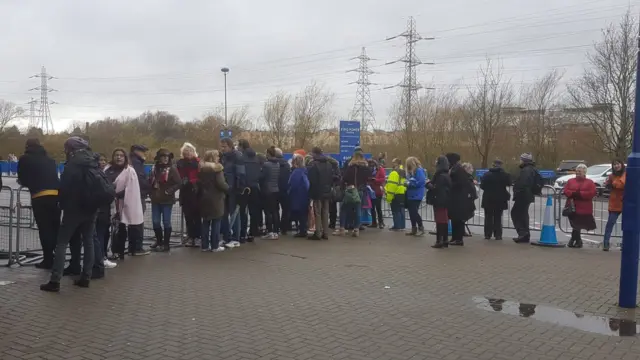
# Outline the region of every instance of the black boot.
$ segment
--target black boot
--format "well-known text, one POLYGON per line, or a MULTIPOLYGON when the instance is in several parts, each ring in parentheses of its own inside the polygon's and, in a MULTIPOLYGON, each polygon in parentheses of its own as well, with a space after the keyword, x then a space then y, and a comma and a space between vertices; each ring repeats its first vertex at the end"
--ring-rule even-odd
POLYGON ((404 234, 407 236, 413 236, 417 235, 417 228, 413 227, 412 227, 411 231, 404 234))
POLYGON ((443 248, 442 237, 441 226, 440 228, 439 224, 436 224, 436 243, 430 247, 438 249, 441 248, 443 248))
POLYGON ((572 237, 570 239, 568 245, 567 243, 567 247, 572 248, 576 247, 575 246, 575 242, 576 242, 572 234, 572 237))
POLYGON ((43 291, 50 292, 59 292, 60 288, 60 283, 54 282, 49 281, 48 283, 40 285, 40 289, 43 291))
POLYGON ((155 244, 151 245, 150 247, 153 251, 157 251, 161 250, 163 243, 163 233, 162 228, 154 228, 154 232, 156 241, 155 244))
POLYGON ((170 250, 170 242, 171 238, 172 228, 165 228, 164 230, 164 234, 163 251, 165 252, 169 252, 170 250))
POLYGON ((90 283, 90 279, 84 276, 79 279, 74 281, 73 285, 84 288, 88 288, 90 283))
POLYGON ((576 238, 575 245, 574 247, 577 248, 582 248, 583 246, 583 242, 580 235, 578 233, 578 237, 576 238))

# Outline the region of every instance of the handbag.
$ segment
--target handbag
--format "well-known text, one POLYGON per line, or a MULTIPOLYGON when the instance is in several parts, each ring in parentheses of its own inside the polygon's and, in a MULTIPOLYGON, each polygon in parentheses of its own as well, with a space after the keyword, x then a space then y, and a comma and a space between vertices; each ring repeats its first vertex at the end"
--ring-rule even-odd
MULTIPOLYGON (((574 199, 573 198, 569 198, 566 202, 564 207, 562 211, 562 216, 567 217, 573 216, 576 212, 576 208, 574 199)), ((579 186, 578 191, 582 190, 579 186)))
POLYGON ((576 209, 574 200, 572 199, 568 199, 562 211, 562 216, 567 217, 569 217, 575 214, 576 213, 576 209))
POLYGON ((344 197, 344 193, 340 185, 336 185, 332 187, 331 192, 331 199, 335 202, 343 202, 344 197))

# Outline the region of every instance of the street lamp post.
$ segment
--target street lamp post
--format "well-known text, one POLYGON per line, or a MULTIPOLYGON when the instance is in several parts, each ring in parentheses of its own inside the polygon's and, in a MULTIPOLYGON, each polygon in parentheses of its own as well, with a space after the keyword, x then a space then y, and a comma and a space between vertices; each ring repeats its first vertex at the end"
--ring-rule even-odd
MULTIPOLYGON (((637 185, 640 181, 640 82, 640 62, 638 60, 636 72, 636 98, 634 118, 634 128, 632 141, 632 151, 628 159, 626 174, 626 185, 624 191, 622 223, 623 234, 620 279, 620 285, 618 306, 625 308, 635 308, 637 305, 638 273, 640 242, 640 190, 637 185)), ((638 59, 640 60, 640 33, 638 39, 638 59)))
POLYGON ((229 68, 225 67, 221 68, 222 73, 223 71, 224 77, 224 97, 225 117, 225 127, 228 127, 227 108, 227 75, 229 71, 229 68))

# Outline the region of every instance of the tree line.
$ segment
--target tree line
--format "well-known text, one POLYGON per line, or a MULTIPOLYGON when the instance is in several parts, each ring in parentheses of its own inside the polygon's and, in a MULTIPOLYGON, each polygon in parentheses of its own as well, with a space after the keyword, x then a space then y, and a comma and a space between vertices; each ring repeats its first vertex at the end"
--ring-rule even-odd
MULTIPOLYGON (((436 91, 426 91, 419 95, 408 111, 400 98, 390 110, 387 123, 362 134, 362 142, 366 152, 385 152, 394 157, 417 156, 428 163, 444 152, 457 151, 478 167, 487 167, 494 158, 516 161, 521 152, 530 152, 541 166, 555 168, 562 159, 585 160, 590 163, 604 162, 614 158, 627 158, 631 145, 634 116, 638 25, 628 12, 620 21, 603 29, 601 38, 587 55, 587 63, 581 76, 561 87, 564 74, 556 69, 528 84, 517 84, 505 75, 499 59, 489 59, 478 70, 476 84, 462 89, 456 86, 436 91)), ((54 156, 62 158, 62 144, 69 135, 81 135, 89 138, 95 151, 108 153, 115 147, 128 147, 135 143, 142 143, 152 149, 165 147, 176 150, 187 140, 204 149, 219 147, 219 131, 226 128, 249 139, 258 151, 274 144, 286 151, 320 145, 328 152, 337 152, 339 148, 337 130, 339 118, 333 110, 335 94, 321 83, 313 82, 294 94, 278 91, 268 96, 258 117, 250 113, 248 106, 232 111, 225 122, 224 107, 220 106, 192 121, 182 121, 175 115, 165 111, 146 112, 136 117, 107 118, 86 124, 74 124, 68 131, 44 135, 40 129, 33 128, 24 133, 10 123, 24 115, 24 110, 11 102, 0 100, 0 155, 22 152, 25 140, 36 136, 54 156)))

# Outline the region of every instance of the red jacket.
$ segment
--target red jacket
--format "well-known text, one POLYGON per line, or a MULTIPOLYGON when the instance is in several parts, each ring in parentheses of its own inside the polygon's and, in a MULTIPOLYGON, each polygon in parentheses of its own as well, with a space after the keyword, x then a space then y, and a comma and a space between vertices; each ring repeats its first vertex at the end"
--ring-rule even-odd
POLYGON ((377 172, 375 176, 369 179, 369 185, 374 191, 377 198, 382 198, 384 194, 383 187, 385 183, 386 179, 386 174, 385 169, 381 166, 379 166, 377 172))
POLYGON ((181 159, 177 161, 177 168, 180 175, 181 179, 188 179, 189 183, 195 184, 198 179, 199 165, 199 158, 194 158, 190 159, 181 159))
POLYGON ((593 199, 597 193, 596 186, 592 180, 585 178, 576 178, 570 179, 565 186, 563 191, 566 197, 574 200, 577 215, 593 215, 593 199))

